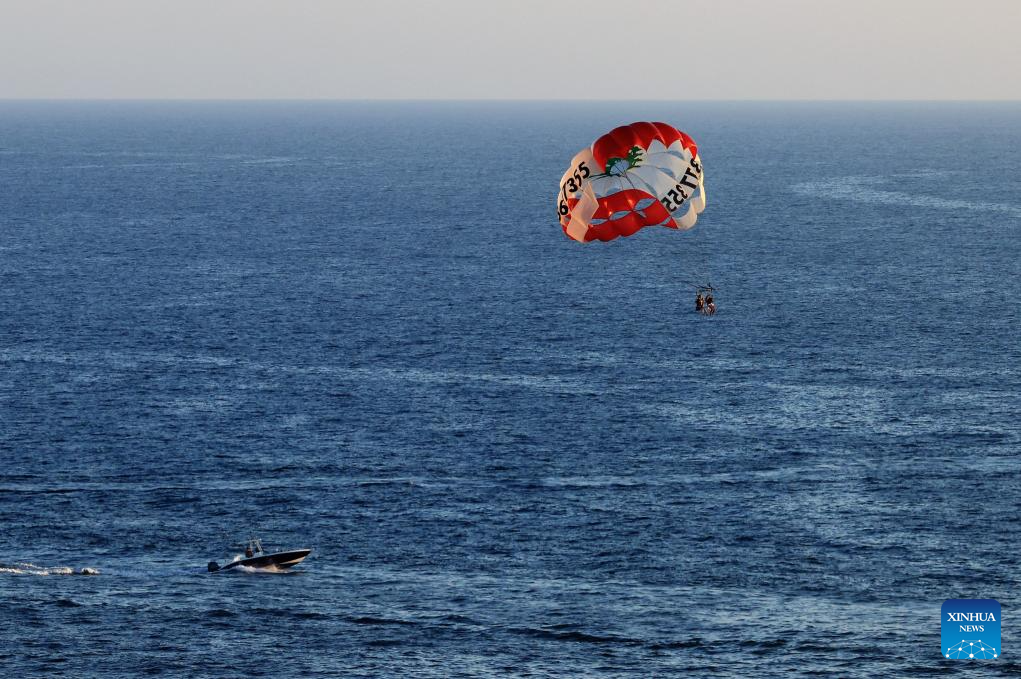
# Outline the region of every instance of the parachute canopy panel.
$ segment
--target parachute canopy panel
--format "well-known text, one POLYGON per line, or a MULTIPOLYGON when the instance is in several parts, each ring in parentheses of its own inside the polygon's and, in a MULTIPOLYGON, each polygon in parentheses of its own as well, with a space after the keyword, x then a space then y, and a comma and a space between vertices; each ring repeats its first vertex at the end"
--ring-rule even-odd
POLYGON ((683 230, 690 229, 705 206, 703 171, 696 144, 687 134, 667 124, 659 122, 636 122, 613 130, 597 139, 592 145, 575 156, 561 180, 556 201, 560 223, 566 235, 579 242, 608 241, 621 236, 630 236, 646 226, 661 226, 683 230))

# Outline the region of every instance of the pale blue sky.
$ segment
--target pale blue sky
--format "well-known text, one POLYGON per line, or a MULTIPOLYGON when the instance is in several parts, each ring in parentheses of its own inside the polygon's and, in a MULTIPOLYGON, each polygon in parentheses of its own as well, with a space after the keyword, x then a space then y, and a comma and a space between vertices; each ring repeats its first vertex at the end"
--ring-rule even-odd
POLYGON ((785 99, 1021 99, 1021 0, 610 0, 418 0, 0 0, 0 98, 296 98, 785 99))

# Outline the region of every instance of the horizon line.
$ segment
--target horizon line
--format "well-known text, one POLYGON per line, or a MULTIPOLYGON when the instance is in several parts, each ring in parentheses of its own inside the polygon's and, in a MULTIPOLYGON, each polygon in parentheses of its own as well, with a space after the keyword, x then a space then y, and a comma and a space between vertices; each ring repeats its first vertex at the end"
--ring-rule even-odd
POLYGON ((0 97, 0 102, 220 102, 304 102, 327 103, 617 103, 621 104, 634 103, 859 103, 939 103, 946 104, 969 103, 1021 103, 1021 99, 931 99, 915 98, 893 99, 863 98, 818 98, 761 99, 755 98, 742 99, 730 98, 659 99, 543 98, 539 97, 507 98, 411 98, 385 97, 346 98, 316 97, 230 97, 226 98, 208 97, 0 97))

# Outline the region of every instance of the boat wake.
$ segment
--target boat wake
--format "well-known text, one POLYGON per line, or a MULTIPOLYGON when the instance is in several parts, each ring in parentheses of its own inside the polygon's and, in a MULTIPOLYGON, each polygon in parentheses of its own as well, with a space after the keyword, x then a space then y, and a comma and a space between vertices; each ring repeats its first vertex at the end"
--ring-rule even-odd
POLYGON ((947 211, 979 211, 1003 213, 1015 217, 1021 217, 1021 207, 1010 204, 968 200, 880 189, 875 187, 888 183, 888 179, 883 177, 850 176, 798 183, 791 187, 792 192, 802 195, 838 200, 937 209, 947 211))
POLYGON ((292 575, 300 573, 300 571, 295 571, 289 568, 279 568, 273 565, 262 567, 255 567, 240 565, 230 569, 231 572, 262 575, 265 574, 290 574, 292 575))
POLYGON ((27 562, 14 562, 9 564, 0 562, 0 574, 45 576, 58 575, 100 575, 99 569, 91 567, 76 568, 68 566, 41 566, 27 562))

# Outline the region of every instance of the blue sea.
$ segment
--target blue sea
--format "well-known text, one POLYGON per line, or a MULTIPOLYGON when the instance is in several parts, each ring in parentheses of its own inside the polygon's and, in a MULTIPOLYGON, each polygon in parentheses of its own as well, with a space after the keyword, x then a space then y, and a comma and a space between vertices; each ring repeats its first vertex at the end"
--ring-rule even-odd
POLYGON ((648 103, 30 102, 0 101, 0 668, 16 677, 531 677, 1008 676, 1021 672, 1021 256, 1021 103, 648 103), (708 207, 690 233, 648 228, 628 239, 583 245, 565 238, 555 218, 557 183, 573 154, 613 127, 637 120, 666 120, 696 138, 705 170, 708 207), (982 661, 946 660, 940 652, 940 605, 952 598, 996 598, 1003 608, 1002 658, 982 661), (229 559, 249 534, 273 548, 311 547, 313 554, 290 573, 206 572, 207 561, 229 559), (716 286, 717 316, 694 314, 694 284, 716 286))

